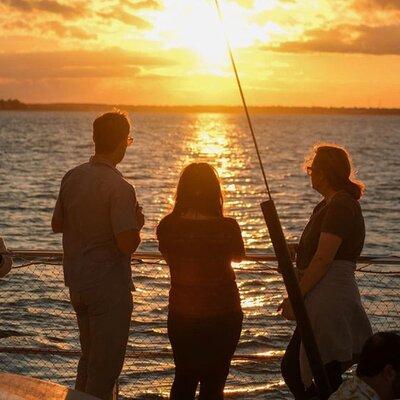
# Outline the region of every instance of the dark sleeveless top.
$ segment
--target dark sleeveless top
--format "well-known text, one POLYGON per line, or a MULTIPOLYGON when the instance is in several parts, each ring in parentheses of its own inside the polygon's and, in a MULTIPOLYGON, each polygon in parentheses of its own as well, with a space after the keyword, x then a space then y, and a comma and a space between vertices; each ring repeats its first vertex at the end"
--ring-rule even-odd
POLYGON ((355 262, 360 255, 364 244, 365 234, 365 227, 361 209, 359 202, 353 198, 346 191, 339 191, 328 204, 324 199, 314 209, 309 221, 306 226, 302 234, 299 244, 297 255, 297 268, 304 269, 308 267, 317 249, 320 236, 322 232, 330 233, 342 238, 342 242, 335 256, 335 260, 345 260, 355 262))
POLYGON ((244 246, 239 225, 234 219, 224 217, 212 219, 200 220, 186 219, 169 214, 157 226, 157 236, 159 243, 159 249, 165 258, 169 266, 171 278, 171 285, 169 299, 169 312, 190 317, 206 317, 241 312, 240 299, 231 262, 234 258, 240 258, 244 256, 244 246))

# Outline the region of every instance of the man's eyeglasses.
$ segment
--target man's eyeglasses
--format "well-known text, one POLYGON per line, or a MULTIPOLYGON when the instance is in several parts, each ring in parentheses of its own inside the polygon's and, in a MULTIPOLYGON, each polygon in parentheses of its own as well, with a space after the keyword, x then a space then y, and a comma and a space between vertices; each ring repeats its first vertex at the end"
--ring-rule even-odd
POLYGON ((134 140, 133 137, 128 137, 127 140, 127 146, 131 146, 134 140))

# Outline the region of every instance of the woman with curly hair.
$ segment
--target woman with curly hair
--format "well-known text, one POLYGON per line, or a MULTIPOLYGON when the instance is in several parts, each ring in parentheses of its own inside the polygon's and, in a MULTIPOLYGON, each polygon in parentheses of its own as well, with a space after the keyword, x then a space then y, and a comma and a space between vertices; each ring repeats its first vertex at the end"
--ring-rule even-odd
MULTIPOLYGON (((306 163, 305 168, 311 179, 312 186, 324 199, 317 204, 303 232, 298 246, 296 263, 299 273, 300 287, 325 368, 333 390, 337 389, 342 381, 342 373, 352 365, 361 351, 363 344, 372 334, 370 323, 363 307, 355 278, 356 260, 360 255, 364 244, 365 228, 362 212, 359 201, 364 191, 364 185, 355 179, 349 155, 345 149, 335 145, 322 145, 315 147, 313 154, 306 163)), ((296 329, 286 350, 281 366, 283 378, 296 399, 304 400, 313 398, 316 393, 307 359, 298 330, 296 329)), ((285 299, 280 306, 283 316, 288 319, 294 319, 292 308, 288 299, 285 299)))

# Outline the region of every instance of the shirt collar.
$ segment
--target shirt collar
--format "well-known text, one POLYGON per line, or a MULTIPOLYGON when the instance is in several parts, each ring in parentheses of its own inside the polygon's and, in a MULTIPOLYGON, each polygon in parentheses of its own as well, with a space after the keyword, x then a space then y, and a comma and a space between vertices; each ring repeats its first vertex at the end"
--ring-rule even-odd
POLYGON ((91 163, 95 163, 107 165, 109 167, 117 173, 122 176, 121 172, 108 160, 98 155, 93 155, 92 157, 91 155, 89 162, 91 163))

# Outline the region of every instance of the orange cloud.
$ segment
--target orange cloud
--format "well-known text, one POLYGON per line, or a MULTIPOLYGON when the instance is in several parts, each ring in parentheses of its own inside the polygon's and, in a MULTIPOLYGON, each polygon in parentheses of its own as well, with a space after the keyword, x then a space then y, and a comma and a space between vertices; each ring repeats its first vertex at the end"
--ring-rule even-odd
POLYGON ((400 1, 398 0, 355 0, 353 4, 353 5, 356 10, 363 11, 373 11, 378 9, 391 10, 396 10, 400 11, 400 1))
POLYGON ((0 4, 7 6, 11 10, 13 10, 25 13, 30 13, 37 12, 55 14, 62 16, 64 18, 78 18, 82 17, 87 16, 88 12, 87 5, 83 2, 74 3, 73 5, 69 5, 61 3, 55 0, 0 0, 0 4))
POLYGON ((71 38, 81 40, 88 40, 97 39, 97 34, 89 32, 77 26, 66 24, 62 22, 54 20, 47 21, 43 22, 39 21, 29 21, 11 20, 1 24, 1 28, 5 31, 28 32, 38 31, 40 34, 46 34, 51 33, 60 38, 71 38))
POLYGON ((138 76, 144 69, 148 70, 162 66, 174 65, 173 61, 159 57, 148 56, 141 53, 123 51, 116 48, 99 51, 68 51, 48 52, 26 53, 0 53, 0 78, 6 79, 23 80, 32 80, 54 78, 108 78, 112 77, 121 78, 138 76))
POLYGON ((332 28, 308 30, 304 34, 304 39, 293 41, 284 42, 276 46, 272 46, 264 47, 264 49, 281 52, 296 53, 321 52, 332 53, 352 53, 382 55, 400 55, 400 47, 399 43, 400 31, 400 24, 394 25, 372 27, 364 25, 355 26, 349 25, 340 25, 332 28))
POLYGON ((163 7, 161 3, 157 1, 153 0, 140 0, 135 2, 131 0, 120 0, 120 4, 128 7, 133 10, 146 9, 160 10, 164 8, 163 7))
POLYGON ((77 39, 85 40, 96 39, 97 37, 96 33, 91 33, 85 30, 78 27, 64 24, 58 21, 48 21, 37 26, 43 33, 52 32, 57 36, 64 38, 65 37, 69 37, 77 39))
POLYGON ((103 18, 107 20, 114 20, 125 24, 130 25, 143 30, 152 28, 152 24, 142 18, 124 10, 121 6, 116 6, 106 11, 101 11, 96 14, 103 18))

